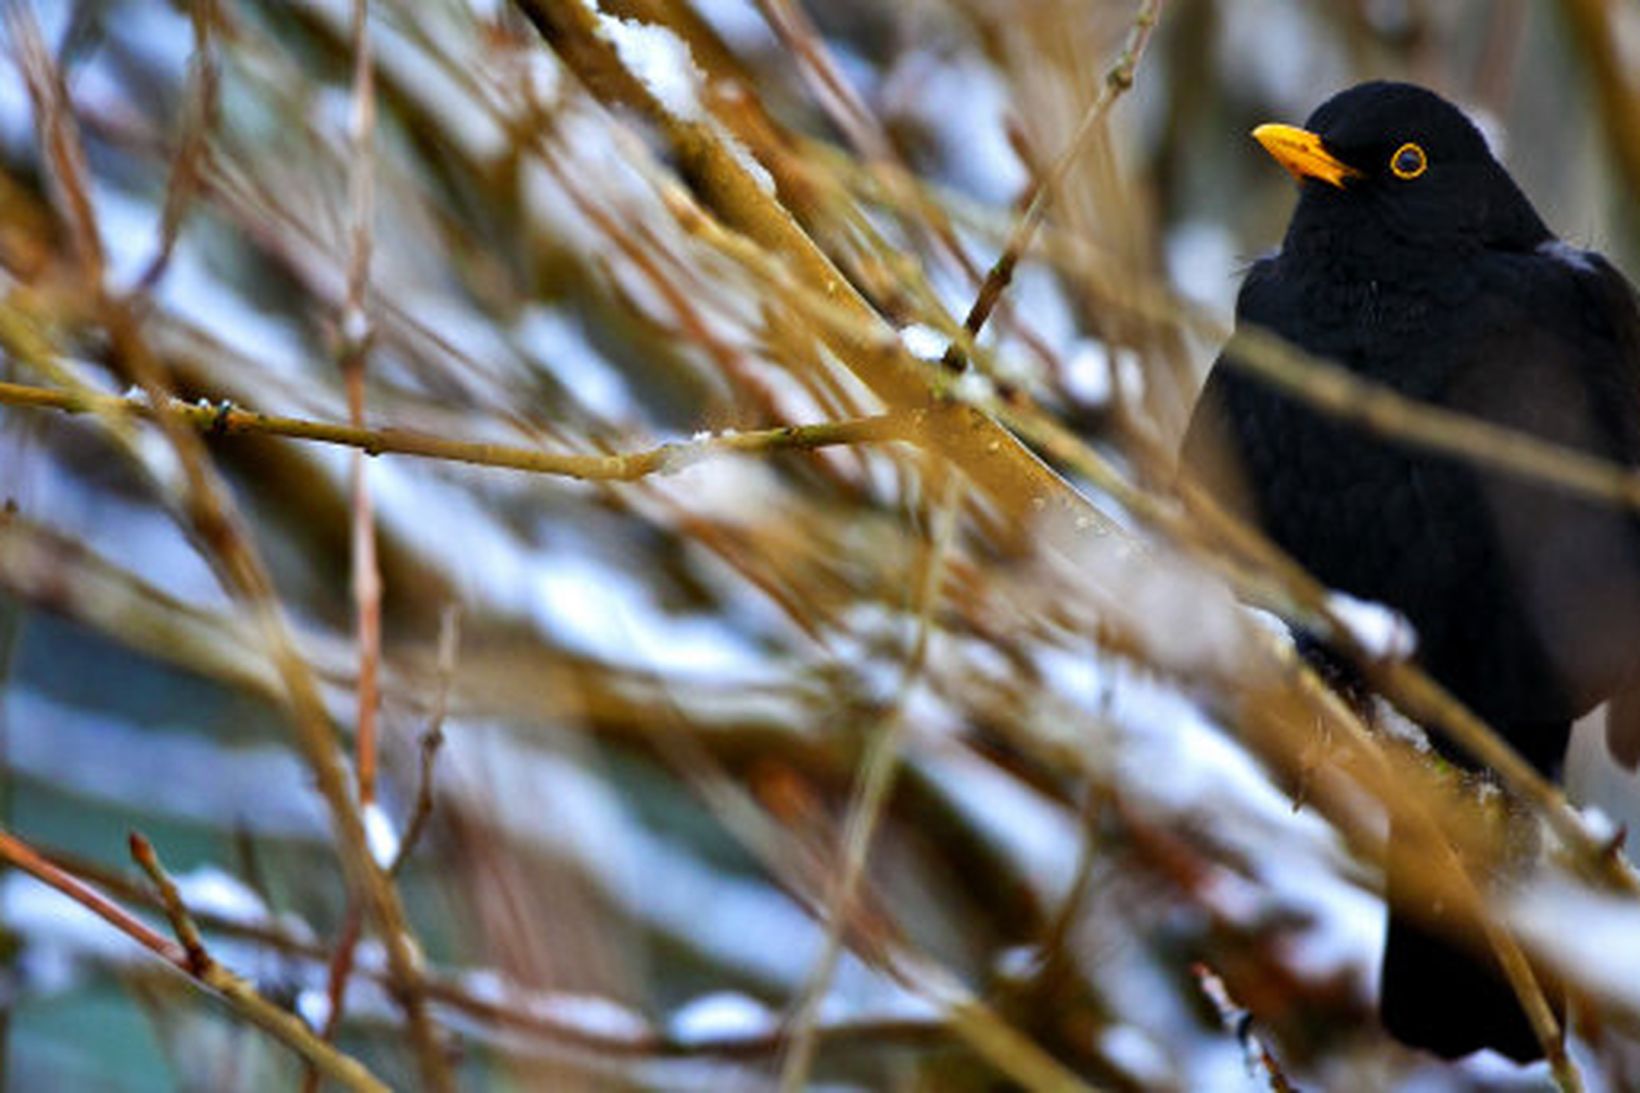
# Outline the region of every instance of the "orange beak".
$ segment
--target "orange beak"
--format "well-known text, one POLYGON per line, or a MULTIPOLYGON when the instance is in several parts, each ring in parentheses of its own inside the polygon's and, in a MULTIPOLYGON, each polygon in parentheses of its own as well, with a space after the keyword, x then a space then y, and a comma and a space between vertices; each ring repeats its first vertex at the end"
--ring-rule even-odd
POLYGON ((1359 176, 1361 172, 1338 159, 1325 149, 1320 136, 1307 130, 1283 124, 1263 124, 1254 129, 1252 135, 1272 157, 1297 179, 1316 178, 1342 189, 1347 179, 1359 176))

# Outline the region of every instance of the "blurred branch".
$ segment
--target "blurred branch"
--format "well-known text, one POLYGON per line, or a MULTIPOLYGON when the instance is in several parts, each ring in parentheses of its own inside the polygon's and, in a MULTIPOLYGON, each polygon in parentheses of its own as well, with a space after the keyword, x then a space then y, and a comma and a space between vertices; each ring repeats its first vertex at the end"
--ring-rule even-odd
MULTIPOLYGON (((1025 415, 998 403, 993 407, 1016 431, 1056 461, 1088 479, 1148 524, 1229 580, 1241 598, 1315 632, 1358 668, 1376 691, 1389 699, 1413 720, 1442 733, 1480 763, 1497 773, 1507 787, 1534 805, 1573 852, 1581 870, 1620 891, 1640 895, 1640 882, 1609 841, 1594 836, 1560 789, 1548 781, 1495 732, 1413 664, 1375 655, 1334 612, 1325 588, 1257 531, 1227 512, 1188 479, 1175 483, 1175 496, 1185 511, 1132 484, 1112 463, 1052 419, 1039 415, 1025 415), (1225 551, 1254 565, 1254 570, 1226 562, 1225 551)), ((1295 675, 1312 698, 1327 689, 1307 668, 1298 664, 1295 675)), ((1238 359, 1264 357, 1263 348, 1255 348, 1238 359)), ((1357 732, 1363 731, 1357 718, 1350 718, 1357 732)))
MULTIPOLYGON (((1227 575, 1243 597, 1322 635, 1360 668, 1372 685, 1416 720, 1441 731, 1541 810, 1587 872, 1624 891, 1640 892, 1640 884, 1607 843, 1591 835, 1562 792, 1526 763, 1512 748, 1413 664, 1383 660, 1365 648, 1329 607, 1325 589, 1257 532, 1223 511, 1197 489, 1182 483, 1177 496, 1187 504, 1188 517, 1163 497, 1135 485, 1117 466, 1041 410, 990 398, 983 407, 1054 462, 1078 473, 1170 540, 1190 547, 1207 566, 1227 575), (1227 546, 1263 574, 1227 570, 1217 552, 1227 546)), ((1370 422, 1390 434, 1541 478, 1607 500, 1640 505, 1640 473, 1468 418, 1454 436, 1444 432, 1453 416, 1352 376, 1255 331, 1238 333, 1236 362, 1287 383, 1299 397, 1314 397, 1325 411, 1336 405, 1340 414, 1368 413, 1370 422)), ((1127 302, 1150 316, 1226 337, 1221 326, 1153 287, 1127 302)), ((818 302, 811 313, 820 321, 830 321, 829 311, 818 302)), ((1159 454, 1141 451, 1134 454, 1154 465, 1159 454)))
POLYGON ((956 532, 956 521, 961 505, 961 485, 947 476, 933 512, 934 529, 915 594, 917 628, 913 646, 904 666, 895 700, 878 725, 862 761, 843 834, 843 842, 835 885, 826 903, 824 943, 792 1019, 792 1042, 780 1074, 780 1093, 798 1093, 807 1086, 815 1044, 815 1026, 841 957, 846 924, 852 914, 870 849, 894 782, 907 723, 906 706, 923 673, 948 554, 956 532))
MULTIPOLYGON (((363 931, 364 919, 362 908, 356 903, 349 906, 345 914, 327 965, 326 987, 327 1013, 318 1034, 323 1043, 332 1043, 339 1031, 346 1012, 347 987, 355 970, 358 946, 363 931)), ((309 1067, 303 1078, 303 1093, 318 1093, 321 1076, 316 1068, 309 1067)))
POLYGON ((172 158, 155 252, 133 287, 133 294, 150 292, 158 285, 168 268, 184 223, 198 191, 204 161, 208 155, 209 137, 218 115, 220 74, 212 37, 217 15, 216 0, 195 0, 189 6, 194 38, 193 51, 189 61, 187 101, 182 114, 182 134, 178 149, 172 158))
MULTIPOLYGON (((346 388, 350 426, 364 427, 366 374, 373 329, 367 306, 373 248, 373 222, 375 210, 375 94, 369 28, 369 0, 352 0, 351 27, 353 70, 348 129, 348 244, 347 289, 340 322, 340 366, 346 388)), ((356 773, 359 799, 363 808, 373 807, 376 793, 382 584, 365 452, 355 450, 351 461, 352 541, 351 569, 359 665, 356 698, 356 773)))
POLYGON ((238 1016, 275 1037, 331 1079, 358 1093, 385 1093, 389 1089, 353 1058, 318 1040, 299 1018, 267 1001, 250 984, 207 956, 170 879, 165 877, 150 846, 144 862, 141 836, 133 836, 133 853, 158 880, 164 906, 189 940, 187 948, 162 936, 118 906, 37 853, 32 847, 8 832, 0 831, 0 857, 81 905, 203 987, 221 997, 238 1016))
POLYGON ((396 876, 400 873, 421 839, 434 809, 434 775, 437 756, 444 743, 444 724, 448 710, 449 695, 455 672, 460 633, 460 610, 452 604, 442 613, 436 665, 436 689, 427 727, 419 742, 419 771, 415 801, 395 858, 389 867, 389 873, 396 876))
POLYGON ((1262 331, 1241 330, 1228 345, 1224 360, 1346 423, 1356 425, 1373 434, 1550 484, 1582 497, 1640 511, 1640 470, 1538 438, 1530 434, 1404 396, 1386 384, 1362 377, 1334 363, 1305 354, 1278 337, 1262 331))
POLYGON ((41 33, 40 27, 28 0, 5 0, 4 19, 12 52, 36 114, 36 132, 65 227, 69 230, 84 282, 102 291, 106 261, 87 180, 89 172, 68 92, 41 33))
MULTIPOLYGON (((1619 4, 1606 0, 1561 0, 1560 4, 1582 58, 1589 67, 1601 119, 1605 129, 1607 146, 1623 177, 1629 198, 1625 206, 1632 209, 1634 200, 1640 197, 1640 87, 1635 84, 1632 59, 1626 59, 1615 21, 1624 17, 1619 4)), ((1640 232, 1640 226, 1631 217, 1628 226, 1632 232, 1640 232)))
POLYGON ((0 589, 21 602, 41 605, 142 652, 249 694, 271 700, 277 699, 278 680, 268 662, 245 655, 255 640, 243 623, 184 603, 90 550, 84 543, 43 526, 18 513, 0 520, 0 589))

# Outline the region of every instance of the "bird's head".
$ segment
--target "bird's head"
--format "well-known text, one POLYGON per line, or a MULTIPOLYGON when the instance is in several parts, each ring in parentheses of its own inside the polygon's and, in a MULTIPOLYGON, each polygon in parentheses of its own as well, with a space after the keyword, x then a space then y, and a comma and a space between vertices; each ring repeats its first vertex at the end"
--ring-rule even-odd
POLYGON ((1378 247, 1446 249, 1474 246, 1526 251, 1551 237, 1531 205, 1493 155, 1480 131, 1463 112, 1433 92, 1410 84, 1379 81, 1361 84, 1336 94, 1315 110, 1302 128, 1276 124, 1258 126, 1252 134, 1277 161, 1304 184, 1288 241, 1335 239, 1340 234, 1378 247))

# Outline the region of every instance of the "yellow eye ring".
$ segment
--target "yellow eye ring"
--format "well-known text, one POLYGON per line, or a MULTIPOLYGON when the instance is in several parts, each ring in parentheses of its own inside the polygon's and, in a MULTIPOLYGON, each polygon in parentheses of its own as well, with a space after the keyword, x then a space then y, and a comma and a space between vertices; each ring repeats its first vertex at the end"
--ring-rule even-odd
POLYGON ((1391 157, 1389 163, 1392 173, 1403 180, 1410 180, 1423 174, 1427 168, 1427 155, 1417 143, 1408 142, 1399 147, 1391 157))

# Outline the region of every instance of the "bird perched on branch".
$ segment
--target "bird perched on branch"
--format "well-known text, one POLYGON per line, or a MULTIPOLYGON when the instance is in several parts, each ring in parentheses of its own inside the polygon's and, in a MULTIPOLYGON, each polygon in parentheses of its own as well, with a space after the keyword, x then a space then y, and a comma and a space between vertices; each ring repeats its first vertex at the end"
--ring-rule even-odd
MULTIPOLYGON (((1302 127, 1263 125, 1253 135, 1300 182, 1301 194, 1280 250, 1254 263, 1237 300, 1237 326, 1269 330, 1297 348, 1406 396, 1630 467, 1640 467, 1640 315, 1632 287, 1603 257, 1556 240, 1464 113, 1434 93, 1405 83, 1373 82, 1347 89, 1320 106, 1302 127)), ((1181 451, 1181 469, 1333 589, 1393 607, 1416 628, 1420 664, 1547 775, 1558 769, 1572 722, 1621 687, 1640 653, 1640 525, 1633 512, 1574 495, 1552 484, 1365 431, 1269 385, 1238 364, 1234 341, 1213 367, 1181 451)), ((1434 866, 1397 853, 1392 831, 1387 883, 1391 905, 1381 995, 1382 1021, 1397 1038, 1451 1058, 1490 1046, 1520 1061, 1542 1054, 1521 1007, 1483 944, 1457 945, 1462 922, 1440 929, 1441 907, 1415 907, 1406 870, 1434 866)))

